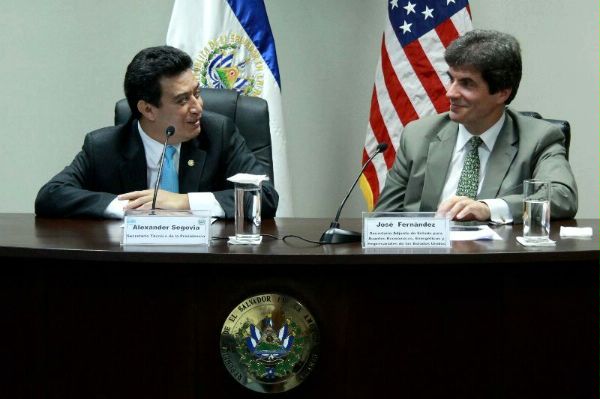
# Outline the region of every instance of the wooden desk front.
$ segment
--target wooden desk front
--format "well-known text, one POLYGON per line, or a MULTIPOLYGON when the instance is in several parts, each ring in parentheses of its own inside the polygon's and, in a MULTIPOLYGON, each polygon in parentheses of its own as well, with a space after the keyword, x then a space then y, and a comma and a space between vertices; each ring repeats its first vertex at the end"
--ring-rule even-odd
MULTIPOLYGON (((315 246, 298 241, 285 242, 266 238, 259 247, 228 246, 224 240, 214 240, 209 248, 124 248, 119 245, 121 230, 119 221, 37 219, 29 214, 4 214, 0 216, 0 255, 3 265, 0 274, 0 352, 3 362, 0 384, 1 397, 66 398, 142 398, 257 397, 230 377, 219 354, 219 333, 227 315, 241 300, 262 292, 278 292, 296 297, 315 315, 321 331, 320 360, 312 375, 299 387, 277 397, 312 397, 318 394, 359 398, 382 394, 409 398, 450 397, 475 398, 592 397, 597 393, 598 325, 598 220, 554 221, 551 238, 559 240, 555 248, 523 248, 513 238, 521 233, 521 225, 496 228, 504 241, 454 242, 452 249, 365 251, 357 244, 315 246), (594 227, 593 239, 558 239, 559 225, 594 227)), ((277 219, 264 222, 263 232, 279 236, 294 234, 317 240, 329 222, 324 219, 277 219)), ((212 235, 224 237, 233 234, 233 223, 217 222, 212 235)), ((344 220, 342 227, 360 230, 360 220, 344 220)))

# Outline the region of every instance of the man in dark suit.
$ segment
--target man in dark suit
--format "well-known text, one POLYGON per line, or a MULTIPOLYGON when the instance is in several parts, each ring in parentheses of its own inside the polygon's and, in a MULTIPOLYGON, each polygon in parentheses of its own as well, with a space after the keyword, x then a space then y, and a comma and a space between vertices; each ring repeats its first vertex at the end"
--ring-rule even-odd
MULTIPOLYGON (((158 176, 158 167, 167 127, 173 126, 176 132, 167 140, 172 149, 176 175, 173 192, 162 189, 158 191, 156 207, 166 209, 208 209, 214 217, 232 218, 234 214, 234 195, 233 184, 225 179, 238 173, 268 174, 248 148, 233 122, 228 118, 214 113, 204 112, 199 84, 192 72, 192 60, 186 53, 170 46, 160 46, 145 49, 139 52, 128 66, 124 82, 125 94, 133 115, 125 125, 103 128, 87 134, 81 151, 70 164, 41 188, 35 202, 36 214, 40 216, 61 217, 105 217, 120 218, 127 209, 150 209, 152 202, 154 184, 158 176)), ((275 217, 279 197, 271 182, 267 181, 262 184, 262 217, 275 217)))
POLYGON ((523 116, 506 107, 516 95, 522 72, 519 44, 514 37, 497 31, 474 30, 455 40, 446 50, 445 59, 449 66, 450 83, 446 95, 450 102, 450 112, 424 118, 407 125, 401 136, 395 163, 389 172, 375 211, 437 211, 456 220, 474 220, 507 223, 522 221, 523 180, 532 178, 551 181, 551 218, 572 218, 577 212, 577 189, 574 177, 566 157, 563 134, 558 128, 547 122, 523 116))

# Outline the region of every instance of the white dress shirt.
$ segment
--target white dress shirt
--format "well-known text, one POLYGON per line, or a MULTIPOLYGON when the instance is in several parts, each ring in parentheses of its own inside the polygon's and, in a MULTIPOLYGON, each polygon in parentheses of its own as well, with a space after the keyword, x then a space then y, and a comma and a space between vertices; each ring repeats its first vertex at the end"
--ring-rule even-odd
MULTIPOLYGON (((144 132, 138 120, 138 129, 143 144, 146 157, 147 171, 147 180, 149 184, 149 188, 153 189, 157 180, 158 176, 159 163, 163 148, 163 144, 156 141, 149 136, 144 132)), ((191 210, 209 210, 212 217, 225 217, 225 212, 211 192, 196 192, 187 194, 191 210)), ((124 214, 123 208, 129 201, 115 198, 104 211, 104 216, 108 218, 123 218, 124 214)), ((172 145, 176 150, 173 160, 178 172, 180 155, 181 143, 172 145)))
MULTIPOLYGON (((469 150, 467 143, 473 135, 468 131, 464 125, 459 124, 458 134, 447 177, 441 196, 441 203, 456 195, 456 193, 465 158, 469 150)), ((504 122, 506 118, 504 112, 500 119, 493 125, 479 136, 482 140, 483 144, 479 146, 478 151, 480 162, 478 194, 481 191, 489 158, 504 122)), ((507 203, 501 199, 477 199, 486 203, 490 209, 491 217, 491 221, 498 223, 511 223, 513 219, 507 203)))

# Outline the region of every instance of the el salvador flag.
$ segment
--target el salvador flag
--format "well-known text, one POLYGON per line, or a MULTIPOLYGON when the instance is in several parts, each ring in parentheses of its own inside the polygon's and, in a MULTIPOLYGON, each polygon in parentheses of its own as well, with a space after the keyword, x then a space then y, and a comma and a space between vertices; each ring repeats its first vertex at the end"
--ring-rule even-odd
POLYGON ((258 96, 268 101, 270 122, 274 176, 276 188, 280 197, 277 216, 293 216, 293 207, 281 102, 281 85, 274 40, 263 0, 175 0, 167 35, 167 44, 187 52, 194 62, 194 72, 198 74, 202 86, 235 89, 243 94, 258 96))

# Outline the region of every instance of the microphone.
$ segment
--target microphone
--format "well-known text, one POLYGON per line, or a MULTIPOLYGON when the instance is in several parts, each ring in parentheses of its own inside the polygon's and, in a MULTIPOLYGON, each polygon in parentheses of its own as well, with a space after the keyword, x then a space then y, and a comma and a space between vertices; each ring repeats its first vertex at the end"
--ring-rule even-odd
POLYGON ((159 186, 160 184, 162 172, 164 161, 165 154, 168 141, 169 138, 174 135, 175 131, 175 127, 171 126, 168 126, 165 132, 165 136, 166 136, 159 164, 158 176, 155 184, 152 205, 152 210, 156 209, 155 205, 159 186))
POLYGON ((389 146, 385 143, 381 143, 377 145, 375 153, 365 162, 359 174, 339 207, 336 215, 330 225, 329 229, 323 233, 320 239, 320 244, 329 244, 344 243, 357 242, 361 240, 361 233, 347 230, 340 229, 338 221, 342 210, 351 193, 361 176, 367 166, 374 158, 377 155, 384 152, 389 146))

